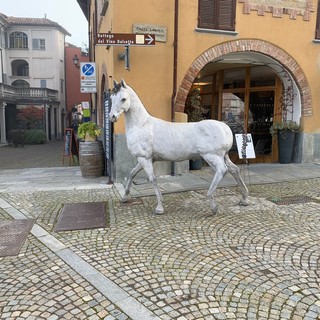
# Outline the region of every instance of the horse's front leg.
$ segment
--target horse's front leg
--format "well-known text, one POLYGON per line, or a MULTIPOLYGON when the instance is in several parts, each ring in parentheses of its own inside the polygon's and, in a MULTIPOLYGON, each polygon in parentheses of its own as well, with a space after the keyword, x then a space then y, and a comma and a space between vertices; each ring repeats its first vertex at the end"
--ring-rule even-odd
POLYGON ((147 175, 149 180, 153 185, 157 199, 158 204, 155 210, 156 215, 157 214, 163 214, 164 212, 163 203, 163 199, 162 195, 158 186, 156 177, 154 173, 154 171, 152 159, 149 159, 142 158, 138 159, 139 163, 141 161, 143 167, 147 175))
POLYGON ((125 189, 125 193, 121 200, 121 202, 127 202, 128 200, 128 195, 130 194, 130 190, 132 183, 132 182, 134 178, 138 173, 138 172, 142 170, 143 168, 142 164, 138 162, 138 164, 134 167, 130 173, 127 184, 126 185, 125 189))

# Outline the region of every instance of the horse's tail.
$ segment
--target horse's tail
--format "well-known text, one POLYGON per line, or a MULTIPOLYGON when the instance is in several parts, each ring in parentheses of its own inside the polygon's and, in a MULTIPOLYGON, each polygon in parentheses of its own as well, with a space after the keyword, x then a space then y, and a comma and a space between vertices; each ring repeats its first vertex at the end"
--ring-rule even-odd
POLYGON ((224 158, 225 163, 229 171, 231 170, 232 172, 232 168, 234 170, 235 165, 231 160, 229 156, 228 152, 226 152, 224 158))

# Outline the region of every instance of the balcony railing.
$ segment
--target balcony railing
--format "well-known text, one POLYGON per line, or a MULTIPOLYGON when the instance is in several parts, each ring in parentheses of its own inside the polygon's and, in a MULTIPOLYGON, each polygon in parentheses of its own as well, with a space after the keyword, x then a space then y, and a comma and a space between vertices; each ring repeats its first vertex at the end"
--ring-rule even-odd
POLYGON ((58 102, 58 91, 56 90, 45 88, 19 88, 3 84, 0 84, 0 102, 17 103, 46 103, 51 103, 58 102))

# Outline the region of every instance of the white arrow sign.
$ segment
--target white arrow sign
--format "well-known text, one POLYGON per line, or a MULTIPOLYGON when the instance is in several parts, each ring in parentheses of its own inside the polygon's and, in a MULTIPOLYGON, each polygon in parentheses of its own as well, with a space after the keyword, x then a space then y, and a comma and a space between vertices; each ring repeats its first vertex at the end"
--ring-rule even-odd
POLYGON ((151 36, 149 35, 144 39, 147 41, 148 45, 150 45, 154 40, 155 39, 151 36))

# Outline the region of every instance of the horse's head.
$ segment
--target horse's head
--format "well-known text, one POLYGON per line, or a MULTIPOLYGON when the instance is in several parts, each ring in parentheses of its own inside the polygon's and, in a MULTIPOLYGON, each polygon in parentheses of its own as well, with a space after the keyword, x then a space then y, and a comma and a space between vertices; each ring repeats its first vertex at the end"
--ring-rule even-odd
POLYGON ((128 87, 123 79, 122 78, 120 84, 115 81, 114 82, 114 87, 111 93, 111 110, 109 114, 110 121, 115 122, 117 121, 122 113, 122 112, 126 112, 129 110, 130 106, 130 96, 128 91, 128 87))

